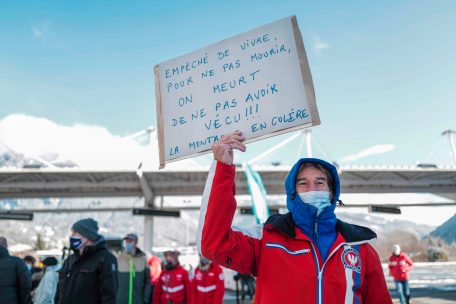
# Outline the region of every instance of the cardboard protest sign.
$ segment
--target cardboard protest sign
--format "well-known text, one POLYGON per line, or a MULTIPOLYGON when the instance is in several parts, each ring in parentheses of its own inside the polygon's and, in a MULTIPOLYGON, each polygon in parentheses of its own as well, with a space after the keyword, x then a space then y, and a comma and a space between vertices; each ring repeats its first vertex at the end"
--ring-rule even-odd
POLYGON ((155 66, 155 76, 160 162, 161 169, 168 162, 206 153, 210 150, 212 144, 218 140, 225 134, 238 130, 242 131, 248 142, 319 124, 319 119, 312 80, 303 42, 296 18, 292 16, 260 27, 193 52, 159 64, 155 66))

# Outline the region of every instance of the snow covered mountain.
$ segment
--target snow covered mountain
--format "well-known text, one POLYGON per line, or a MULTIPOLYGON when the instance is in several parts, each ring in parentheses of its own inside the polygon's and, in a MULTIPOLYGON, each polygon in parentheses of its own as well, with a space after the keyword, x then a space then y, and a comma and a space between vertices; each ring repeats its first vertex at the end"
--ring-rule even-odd
MULTIPOLYGON (((36 213, 33 222, 2 221, 0 228, 0 235, 5 235, 14 243, 21 243, 33 245, 39 233, 50 247, 61 247, 66 244, 72 223, 82 218, 91 217, 99 221, 100 233, 106 236, 122 236, 130 232, 137 232, 142 240, 144 227, 144 216, 133 216, 130 212, 118 211, 110 212, 58 213, 36 213)), ((199 210, 181 211, 181 218, 170 218, 158 217, 154 218, 154 246, 185 246, 195 243, 199 214, 199 210)), ((416 240, 421 239, 435 227, 417 224, 407 221, 386 219, 379 215, 338 212, 338 217, 343 220, 352 223, 369 227, 377 233, 380 243, 388 239, 391 234, 395 235, 399 231, 405 232, 416 240)), ((12 204, 12 208, 22 208, 26 206, 36 208, 83 208, 90 209, 108 206, 113 207, 143 207, 143 199, 123 198, 112 198, 110 199, 74 199, 20 200, 11 202, 3 201, 3 207, 7 204, 12 204)), ((253 216, 236 214, 234 224, 241 226, 249 226, 254 224, 253 216)), ((182 199, 181 205, 187 203, 182 199)), ((168 204, 165 197, 165 206, 168 204)))
POLYGON ((420 239, 428 235, 429 233, 434 227, 429 225, 419 224, 410 221, 404 220, 392 219, 379 215, 354 213, 342 212, 338 212, 338 218, 344 221, 358 225, 364 226, 368 227, 377 233, 378 238, 384 237, 396 231, 406 232, 415 235, 420 239))
MULTIPOLYGON (((159 167, 158 144, 157 134, 152 127, 128 136, 121 136, 110 133, 105 127, 86 125, 76 125, 70 126, 60 125, 47 119, 19 114, 7 116, 0 121, 0 167, 8 167, 23 168, 25 164, 31 167, 76 167, 89 170, 134 170, 142 163, 142 170, 155 170, 159 167)), ((196 167, 200 166, 193 160, 189 159, 170 164, 167 168, 178 167, 196 167)))
POLYGON ((456 214, 436 229, 429 234, 434 237, 438 237, 442 239, 449 244, 456 243, 456 214))

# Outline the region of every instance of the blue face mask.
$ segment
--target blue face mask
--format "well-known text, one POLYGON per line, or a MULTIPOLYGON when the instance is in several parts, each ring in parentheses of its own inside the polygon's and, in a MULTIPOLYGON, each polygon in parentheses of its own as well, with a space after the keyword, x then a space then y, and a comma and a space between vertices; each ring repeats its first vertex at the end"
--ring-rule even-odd
POLYGON ((125 252, 129 254, 132 254, 134 252, 135 246, 133 243, 124 243, 123 247, 125 252))
POLYGON ((74 250, 79 250, 81 247, 86 241, 86 239, 84 239, 81 237, 71 236, 69 239, 70 244, 70 248, 74 250))
POLYGON ((327 191, 310 191, 308 192, 304 192, 298 193, 298 194, 304 204, 305 203, 310 204, 318 209, 317 213, 317 217, 326 207, 331 205, 330 197, 330 193, 327 191))

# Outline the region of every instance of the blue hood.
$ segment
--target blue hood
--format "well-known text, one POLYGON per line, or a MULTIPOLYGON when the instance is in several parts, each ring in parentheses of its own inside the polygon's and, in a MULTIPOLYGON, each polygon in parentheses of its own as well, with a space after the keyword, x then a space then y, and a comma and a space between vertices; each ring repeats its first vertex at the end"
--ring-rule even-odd
POLYGON ((291 213, 292 218, 297 227, 305 234, 316 244, 323 259, 325 261, 330 248, 337 236, 336 229, 337 218, 334 212, 340 193, 340 182, 336 167, 329 163, 320 159, 314 158, 302 158, 293 166, 285 181, 285 185, 287 197, 287 207, 291 213), (328 170, 333 177, 334 187, 334 197, 331 205, 327 207, 317 217, 317 208, 307 203, 303 203, 299 195, 297 195, 295 188, 295 183, 299 168, 304 163, 310 163, 318 163, 328 170))
POLYGON ((286 179, 285 184, 285 188, 287 196, 287 207, 292 213, 293 206, 289 206, 289 202, 298 202, 303 203, 300 199, 295 190, 295 183, 299 168, 304 163, 310 162, 311 163, 317 163, 321 165, 325 168, 331 173, 334 183, 335 192, 334 194, 334 198, 332 202, 333 204, 336 203, 339 198, 340 194, 340 181, 337 169, 335 166, 321 159, 315 158, 301 158, 292 168, 289 173, 286 179))

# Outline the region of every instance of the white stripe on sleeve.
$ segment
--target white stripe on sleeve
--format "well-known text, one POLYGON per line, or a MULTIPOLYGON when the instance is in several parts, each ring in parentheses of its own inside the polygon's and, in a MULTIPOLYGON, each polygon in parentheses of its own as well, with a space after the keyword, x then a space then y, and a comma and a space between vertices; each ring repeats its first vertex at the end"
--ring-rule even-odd
POLYGON ((203 193, 200 210, 199 222, 198 226, 196 240, 199 254, 200 253, 201 255, 201 249, 202 231, 204 226, 207 210, 209 198, 211 191, 217 165, 217 161, 215 160, 214 160, 209 170, 207 179, 203 193))

